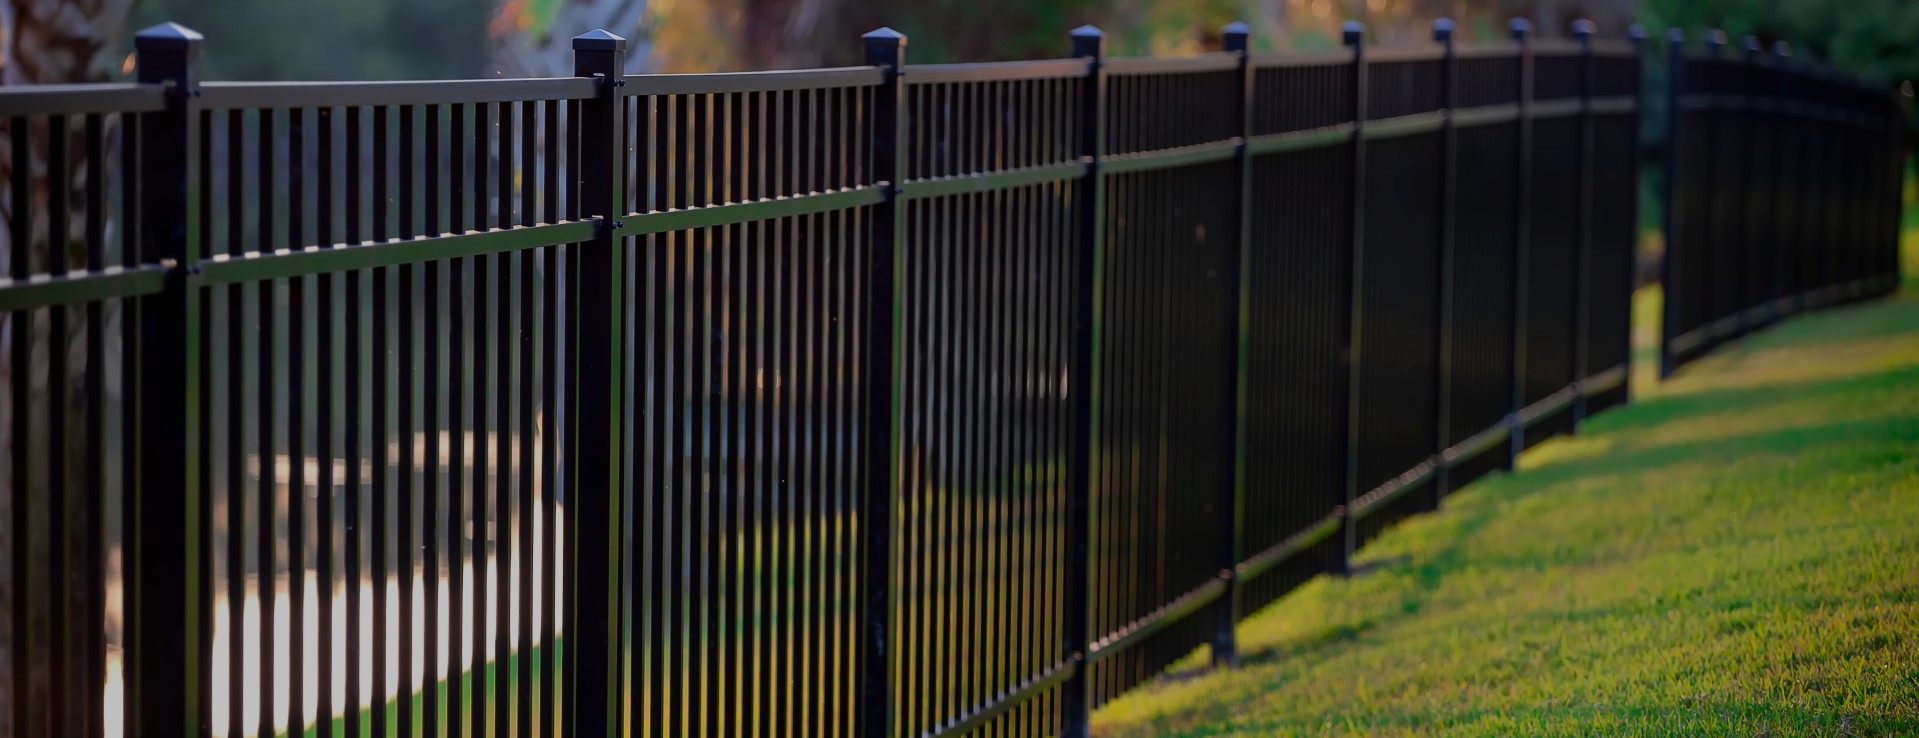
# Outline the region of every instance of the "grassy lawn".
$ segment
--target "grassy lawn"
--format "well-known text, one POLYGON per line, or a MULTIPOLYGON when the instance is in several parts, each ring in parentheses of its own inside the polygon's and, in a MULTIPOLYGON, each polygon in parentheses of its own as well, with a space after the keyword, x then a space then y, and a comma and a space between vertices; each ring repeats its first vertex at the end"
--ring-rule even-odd
MULTIPOLYGON (((1550 442, 1525 457, 1518 474, 1494 477, 1451 498, 1443 511, 1396 527, 1361 554, 1366 573, 1349 580, 1318 579, 1240 625, 1244 668, 1221 673, 1198 672, 1200 661, 1099 711, 1094 730, 1100 736, 1222 735, 1919 736, 1919 298, 1909 277, 1906 293, 1887 301, 1807 316, 1722 350, 1662 386, 1636 385, 1638 403, 1592 420, 1580 437, 1550 442)), ((1919 239, 1908 233, 1907 263, 1919 256, 1919 239)), ((1657 294, 1648 294, 1639 309, 1656 308, 1657 294)))

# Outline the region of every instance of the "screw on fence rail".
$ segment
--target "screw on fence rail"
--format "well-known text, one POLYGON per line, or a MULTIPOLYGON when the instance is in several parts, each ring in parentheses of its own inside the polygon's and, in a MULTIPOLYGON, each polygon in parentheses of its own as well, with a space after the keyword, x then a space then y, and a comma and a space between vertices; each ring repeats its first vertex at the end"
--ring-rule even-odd
POLYGON ((1679 281, 1689 276, 1679 263, 1678 254, 1689 245, 1684 243, 1679 230, 1683 224, 1679 210, 1681 192, 1677 185, 1683 150, 1684 116, 1682 106, 1685 83, 1685 32, 1678 28, 1670 28, 1667 33, 1668 74, 1666 102, 1666 118, 1668 122, 1660 186, 1662 207, 1661 222, 1663 249, 1660 270, 1660 281, 1663 295, 1661 329, 1658 351, 1660 380, 1668 378, 1676 367, 1672 347, 1677 332, 1680 301, 1689 297, 1679 281))
POLYGON ((1590 19, 1578 19, 1571 26, 1580 51, 1579 82, 1580 109, 1579 118, 1578 192, 1574 290, 1575 317, 1572 364, 1575 390, 1571 412, 1571 431, 1577 433, 1587 414, 1586 381, 1590 374, 1591 311, 1593 267, 1594 145, 1595 133, 1591 102, 1595 80, 1592 39, 1597 27, 1590 19))
POLYGON ((126 715, 147 736, 201 735, 209 729, 210 681, 205 657, 210 653, 205 541, 203 520, 208 508, 198 450, 201 424, 200 368, 200 302, 187 276, 198 259, 198 190, 189 180, 197 140, 193 98, 200 84, 202 35, 178 24, 166 23, 139 32, 135 38, 139 83, 166 85, 166 108, 138 116, 138 143, 143 153, 135 181, 141 193, 137 220, 139 261, 171 266, 165 291, 137 299, 135 351, 139 377, 129 377, 138 411, 136 489, 128 496, 128 635, 126 715))
POLYGON ((1456 131, 1452 114, 1458 106, 1458 67, 1454 39, 1454 22, 1446 17, 1432 22, 1432 40, 1442 46, 1440 105, 1446 112, 1441 131, 1442 161, 1437 189, 1440 224, 1438 237, 1439 259, 1437 302, 1434 314, 1436 327, 1434 388, 1435 408, 1434 443, 1434 479, 1426 510, 1437 510, 1451 487, 1450 467, 1443 455, 1451 443, 1450 432, 1452 404, 1454 333, 1454 284, 1456 265, 1456 220, 1458 156, 1456 131))
POLYGON ((1513 221, 1514 247, 1512 261, 1512 325, 1510 344, 1512 350, 1510 398, 1507 423, 1509 429, 1508 450, 1501 467, 1511 472, 1525 444, 1525 425, 1521 413, 1525 405, 1525 388, 1528 321, 1531 211, 1532 137, 1531 103, 1533 83, 1533 65, 1530 41, 1530 22, 1523 18, 1509 20, 1509 33, 1515 44, 1517 73, 1516 105, 1518 110, 1515 167, 1512 174, 1515 205, 1513 221))
POLYGON ((620 347, 626 303, 623 292, 624 252, 614 221, 625 212, 620 81, 626 39, 599 29, 573 38, 575 76, 598 79, 599 93, 580 104, 578 184, 581 216, 600 221, 592 239, 575 246, 568 278, 577 291, 573 311, 579 345, 574 348, 577 365, 571 408, 575 431, 567 435, 573 450, 565 456, 573 483, 567 497, 566 655, 564 662, 569 695, 562 720, 567 735, 609 735, 617 730, 621 685, 617 668, 620 545, 622 466, 622 394, 625 380, 620 347))
POLYGON ((1251 29, 1246 23, 1236 21, 1223 28, 1224 50, 1238 55, 1236 104, 1239 144, 1237 155, 1239 170, 1236 222, 1237 250, 1224 279, 1233 291, 1236 341, 1231 346, 1235 379, 1227 388, 1227 407, 1233 408, 1230 437, 1226 450, 1231 477, 1227 491, 1230 497, 1223 515, 1217 516, 1219 573, 1227 588, 1215 606, 1215 633, 1211 648, 1212 662, 1215 667, 1234 667, 1238 662, 1235 628, 1240 593, 1233 572, 1242 555, 1246 460, 1246 439, 1249 410, 1247 400, 1249 372, 1250 312, 1249 260, 1251 251, 1252 167, 1250 150, 1254 86, 1251 59, 1251 29))
POLYGON ((1360 438, 1361 336, 1363 293, 1365 162, 1364 134, 1367 94, 1364 42, 1365 26, 1358 21, 1348 21, 1342 25, 1342 41, 1352 52, 1352 131, 1350 140, 1349 243, 1350 253, 1343 281, 1348 287, 1346 305, 1347 333, 1344 353, 1347 362, 1344 389, 1347 405, 1343 420, 1344 462, 1341 504, 1339 508, 1343 540, 1331 569, 1342 576, 1351 574, 1351 562, 1358 543, 1356 521, 1352 508, 1357 495, 1360 438))
POLYGON ((1062 652, 1074 660, 1072 676, 1065 682, 1061 704, 1061 738, 1086 738, 1091 704, 1091 611, 1090 607, 1092 483, 1096 449, 1093 440, 1098 430, 1098 397, 1101 378, 1096 343, 1101 321, 1099 290, 1103 281, 1104 175, 1099 164, 1104 149, 1106 76, 1103 64, 1106 42, 1102 30, 1087 24, 1070 32, 1072 56, 1087 61, 1087 72, 1081 83, 1078 141, 1081 158, 1090 163, 1086 177, 1075 192, 1074 215, 1077 225, 1074 342, 1069 389, 1072 406, 1072 456, 1070 460, 1066 539, 1068 556, 1064 612, 1062 652))
POLYGON ((895 295, 899 280, 897 253, 905 239, 904 203, 900 199, 905 178, 905 158, 898 153, 905 139, 904 90, 906 36, 886 27, 862 36, 865 64, 884 68, 884 82, 876 89, 872 157, 873 177, 885 179, 886 202, 874 207, 862 279, 867 286, 863 337, 865 393, 862 419, 865 481, 861 494, 863 545, 859 663, 860 735, 884 738, 894 733, 896 695, 892 690, 897 637, 899 556, 894 547, 899 524, 897 509, 900 449, 897 351, 894 341, 900 330, 895 295))

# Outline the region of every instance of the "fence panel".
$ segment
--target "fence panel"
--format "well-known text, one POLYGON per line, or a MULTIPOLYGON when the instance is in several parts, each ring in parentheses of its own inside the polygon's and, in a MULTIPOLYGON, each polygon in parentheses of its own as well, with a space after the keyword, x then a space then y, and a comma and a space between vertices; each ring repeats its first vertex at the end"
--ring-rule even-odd
POLYGON ((138 182, 129 179, 142 115, 163 109, 161 92, 151 85, 112 85, 36 100, 6 99, 4 173, 9 189, 4 303, 0 303, 0 351, 5 351, 5 412, 0 424, 0 454, 5 454, 7 569, 5 582, 6 689, 0 691, 0 716, 20 735, 69 731, 93 736, 111 730, 103 694, 123 689, 128 640, 120 602, 107 593, 124 588, 136 563, 123 555, 136 512, 135 326, 140 296, 160 292, 164 272, 146 266, 129 220, 135 213, 138 182))
POLYGON ((1411 59, 1367 60, 1365 84, 1367 98, 1361 217, 1364 223, 1354 342, 1360 368, 1356 376, 1356 475, 1351 515, 1359 520, 1358 541, 1363 543, 1392 522, 1425 508, 1431 496, 1427 488, 1434 480, 1438 417, 1439 301, 1442 247, 1442 208, 1446 138, 1437 113, 1445 104, 1445 58, 1434 50, 1411 59))
POLYGON ((868 253, 879 194, 872 159, 880 75, 873 67, 821 72, 627 77, 624 175, 631 182, 620 242, 634 257, 626 274, 628 333, 621 338, 628 374, 626 516, 622 637, 632 731, 671 734, 853 736, 860 674, 858 636, 866 446, 875 439, 860 419, 870 377, 864 373, 868 253))
POLYGON ((1525 187, 1528 205, 1524 242, 1522 367, 1523 379, 1519 401, 1524 449, 1571 429, 1575 352, 1580 295, 1578 266, 1581 238, 1588 228, 1581 213, 1586 144, 1582 70, 1584 61, 1576 49, 1548 47, 1535 50, 1529 121, 1530 159, 1525 187))
POLYGON ((1897 286, 1897 181, 1884 173, 1901 155, 1900 129, 1906 114, 1900 99, 1793 61, 1783 44, 1763 53, 1756 40, 1746 39, 1741 56, 1727 56, 1723 33, 1709 37, 1704 54, 1687 54, 1682 34, 1669 36, 1675 129, 1666 162, 1667 203, 1664 324, 1661 340, 1662 375, 1703 355, 1715 345, 1792 313, 1886 294, 1897 286))
POLYGON ((1346 502, 1345 424, 1347 415, 1354 201, 1351 134, 1337 128, 1352 125, 1357 89, 1351 52, 1328 59, 1254 57, 1250 241, 1245 266, 1252 289, 1246 314, 1246 372, 1259 380, 1246 383, 1243 557, 1236 569, 1242 612, 1254 612, 1333 564, 1342 546, 1340 509, 1346 502), (1287 106, 1285 100, 1310 99, 1311 105, 1287 106))
POLYGON ((1235 383, 1231 347, 1236 339, 1231 261, 1237 256, 1238 165, 1231 158, 1239 74, 1236 54, 1166 64, 1159 60, 1109 60, 1108 132, 1102 155, 1132 165, 1107 176, 1101 317, 1098 461, 1092 487, 1092 681, 1095 704, 1113 698, 1210 639, 1211 623, 1188 616, 1223 593, 1210 519, 1231 507, 1230 423, 1217 422, 1234 414, 1220 390, 1235 383), (1189 125, 1187 121, 1218 120, 1218 125, 1189 125))
POLYGON ((1458 76, 1460 112, 1456 118, 1457 171, 1452 185, 1455 191, 1453 284, 1449 309, 1451 332, 1448 447, 1444 453, 1450 488, 1459 488, 1508 463, 1503 443, 1509 432, 1505 422, 1512 411, 1517 252, 1520 197, 1520 126, 1516 111, 1520 93, 1522 60, 1511 47, 1459 51, 1458 76), (1473 115, 1474 110, 1504 114, 1473 115))
POLYGON ((1636 50, 1595 53, 1592 82, 1590 180, 1589 254, 1585 261, 1587 341, 1582 375, 1583 417, 1627 402, 1629 389, 1628 367, 1631 353, 1632 302, 1637 270, 1639 225, 1639 113, 1635 101, 1640 84, 1641 62, 1636 50))
POLYGON ((907 96, 909 169, 902 343, 904 354, 902 548, 907 558, 902 584, 900 732, 914 735, 986 730, 1019 735, 1054 734, 1061 728, 1059 682, 1074 666, 1062 649, 1067 609, 1063 594, 1069 552, 1064 525, 1070 512, 1071 411, 1068 382, 1076 317, 1079 227, 1073 216, 1076 199, 1087 196, 1078 179, 1079 94, 1088 65, 1074 60, 996 65, 909 66, 907 96))
MULTIPOLYGON (((212 572, 211 722, 214 733, 266 735, 310 725, 323 732, 371 713, 376 733, 495 723, 535 730, 536 694, 549 706, 560 692, 557 661, 564 529, 560 461, 570 455, 561 400, 570 396, 577 244, 589 233, 572 190, 579 145, 564 134, 579 114, 571 79, 463 89, 447 103, 386 104, 376 88, 335 87, 313 107, 263 86, 210 84, 199 106, 199 248, 214 258, 202 269, 204 433, 212 572)), ((557 712, 547 709, 539 732, 557 732, 557 712)), ((412 90, 427 100, 445 90, 412 90)))

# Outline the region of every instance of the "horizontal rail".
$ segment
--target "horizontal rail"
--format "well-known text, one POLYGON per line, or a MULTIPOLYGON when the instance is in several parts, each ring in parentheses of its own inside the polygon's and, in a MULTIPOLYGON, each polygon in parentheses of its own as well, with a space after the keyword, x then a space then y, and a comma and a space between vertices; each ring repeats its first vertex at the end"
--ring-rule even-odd
POLYGON ((1387 63, 1433 61, 1444 60, 1444 47, 1426 45, 1424 46, 1408 46, 1373 49, 1367 49, 1365 56, 1367 63, 1387 63))
POLYGON ((1679 104, 1680 109, 1687 112, 1762 112, 1817 121, 1875 131, 1883 129, 1883 116, 1845 107, 1782 99, 1769 95, 1748 95, 1729 93, 1688 93, 1681 96, 1679 104))
POLYGON ((965 735, 985 725, 993 719, 1064 682, 1076 674, 1081 665, 1073 661, 1064 661, 1021 683, 994 701, 934 731, 921 734, 929 738, 946 738, 965 735))
POLYGON ((1618 96, 1614 97, 1594 98, 1589 101, 1589 109, 1595 115, 1615 115, 1637 113, 1639 108, 1637 98, 1633 96, 1618 96))
POLYGON ((70 85, 24 85, 0 86, 0 117, 154 112, 165 108, 164 87, 156 84, 74 84, 70 85))
POLYGON ((598 221, 570 221, 561 223, 457 233, 426 237, 369 242, 363 244, 250 253, 239 256, 220 256, 200 261, 200 271, 194 280, 199 287, 272 280, 363 269, 421 263, 573 243, 591 239, 598 225, 598 221))
POLYGON ((909 85, 920 84, 1069 78, 1086 76, 1089 72, 1089 62, 1085 59, 1057 59, 1032 61, 914 65, 906 66, 903 80, 909 85))
POLYGON ((1091 168, 1090 161, 1077 162, 1017 169, 997 172, 941 177, 909 181, 902 188, 902 197, 909 200, 952 195, 993 191, 1049 182, 1069 180, 1084 177, 1091 168))
POLYGON ((203 86, 196 105, 206 109, 256 108, 260 109, 365 106, 402 106, 585 99, 597 95, 598 83, 590 77, 374 82, 207 82, 203 86))
POLYGON ((1508 123, 1519 119, 1519 105, 1509 103, 1505 104, 1472 107, 1451 111, 1452 124, 1457 128, 1508 123))
POLYGON ((1622 363, 1587 377, 1578 383, 1579 392, 1588 395, 1609 391, 1624 384, 1628 377, 1628 367, 1622 363))
POLYGON ((1241 144, 1235 139, 1231 140, 1154 151, 1122 154, 1109 154, 1098 163, 1101 173, 1113 174, 1174 168, 1225 160, 1235 156, 1241 144))
POLYGON ((1208 604, 1226 592, 1227 579, 1222 575, 1201 585, 1121 628, 1111 632, 1091 644, 1087 662, 1094 663, 1139 642, 1208 604))
POLYGON ((1363 518, 1418 487, 1433 478, 1442 461, 1436 456, 1417 465, 1379 486, 1356 498, 1351 505, 1351 517, 1355 520, 1363 518))
POLYGON ((873 87, 882 84, 885 72, 881 67, 863 66, 824 69, 721 73, 627 75, 624 79, 623 94, 631 96, 693 94, 719 94, 748 92, 789 91, 857 87, 873 87))
POLYGON ((1114 57, 1105 59, 1103 63, 1108 75, 1178 74, 1227 71, 1238 69, 1239 55, 1234 53, 1213 53, 1187 57, 1114 57))
POLYGON ((1499 424, 1481 431, 1446 449, 1439 454, 1442 463, 1453 464, 1475 457, 1488 450, 1504 444, 1510 436, 1511 428, 1502 420, 1499 424))
MULTIPOLYGON (((1667 352, 1675 356, 1681 356, 1690 355, 1703 348, 1710 341, 1709 326, 1699 328, 1673 337, 1666 341, 1667 352)), ((1806 301, 1808 309, 1815 307, 1809 297, 1806 301)))
POLYGON ((1517 413, 1516 420, 1525 427, 1530 427, 1538 422, 1570 407, 1578 393, 1578 387, 1574 385, 1563 388, 1522 409, 1517 413))
POLYGON ((1514 43, 1488 43, 1486 44, 1468 44, 1456 46, 1455 57, 1459 59, 1505 58, 1516 58, 1521 48, 1514 43))
POLYGON ((877 204, 885 200, 884 186, 875 185, 842 190, 676 210, 630 213, 616 225, 616 236, 637 236, 753 222, 794 216, 816 214, 877 204))
POLYGON ((1368 121, 1362 130, 1362 136, 1369 140, 1407 136, 1440 131, 1443 127, 1448 115, 1445 111, 1434 111, 1376 120, 1368 121))
POLYGON ((1273 53, 1256 54, 1250 59, 1255 69, 1280 68, 1293 68, 1348 65, 1352 63, 1353 55, 1351 51, 1328 51, 1302 54, 1273 53))
POLYGON ((1281 153, 1349 143, 1356 126, 1349 122, 1325 127, 1287 132, 1257 135, 1249 143, 1249 153, 1254 156, 1281 153))
POLYGON ((1593 38, 1589 40, 1592 53, 1595 57, 1639 60, 1639 50, 1632 41, 1608 38, 1593 38))
POLYGON ((1234 572, 1235 578, 1243 581, 1259 575, 1290 558, 1322 542, 1340 530, 1344 517, 1344 513, 1335 513, 1290 536, 1279 543, 1247 558, 1236 566, 1234 572))
POLYGON ((1575 97, 1534 100, 1530 103, 1529 116, 1534 119, 1548 119, 1578 116, 1584 111, 1582 99, 1575 97))
POLYGON ((1576 40, 1568 38, 1533 38, 1528 42, 1535 57, 1576 57, 1583 53, 1580 43, 1576 40))
POLYGON ((43 275, 18 280, 0 278, 0 313, 78 304, 159 293, 164 287, 169 268, 161 265, 146 265, 131 268, 111 267, 100 271, 74 272, 62 275, 43 275))

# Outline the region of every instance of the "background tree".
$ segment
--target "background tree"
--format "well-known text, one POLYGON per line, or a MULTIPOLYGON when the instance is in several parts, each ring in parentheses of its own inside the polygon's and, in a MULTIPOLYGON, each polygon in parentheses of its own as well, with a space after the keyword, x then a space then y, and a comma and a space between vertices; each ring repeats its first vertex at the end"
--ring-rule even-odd
MULTIPOLYGON (((0 80, 9 85, 104 81, 117 66, 131 0, 65 0, 61 2, 0 1, 0 80)), ((8 124, 8 144, 0 147, 0 210, 6 223, 0 225, 0 263, 12 263, 18 251, 24 249, 31 271, 44 271, 55 249, 66 249, 69 263, 84 263, 84 226, 89 210, 106 205, 85 200, 88 178, 102 176, 86 158, 82 126, 71 126, 66 167, 72 174, 66 195, 74 213, 66 233, 48 235, 44 210, 48 184, 50 130, 41 119, 19 130, 8 124), (33 188, 30 213, 13 212, 11 184, 16 167, 28 167, 33 188), (33 238, 26 244, 11 241, 12 226, 18 218, 31 218, 33 238), (11 137, 29 133, 32 144, 26 162, 13 158, 11 137)), ((73 380, 82 377, 87 361, 106 361, 108 367, 118 367, 118 356, 88 357, 82 346, 83 321, 70 321, 67 335, 54 335, 48 312, 0 314, 0 397, 8 398, 0 412, 0 449, 12 449, 14 418, 21 412, 44 418, 53 398, 45 360, 34 362, 26 377, 12 374, 15 335, 27 331, 34 357, 45 357, 55 350, 67 352, 73 380), (28 384, 28 406, 16 408, 10 398, 19 382, 28 384)), ((17 571, 44 567, 50 552, 45 548, 46 537, 38 537, 25 561, 11 561, 0 581, 0 611, 10 611, 24 594, 18 586, 17 571)), ((12 551, 15 501, 21 494, 49 500, 48 489, 10 489, 0 497, 0 517, 7 521, 0 529, 0 550, 12 551)), ((45 640, 51 630, 44 614, 29 621, 27 633, 15 633, 9 622, 0 643, 0 662, 11 662, 14 643, 45 640)), ((0 714, 11 714, 14 700, 36 698, 10 685, 0 691, 0 714)), ((53 589, 77 608, 89 594, 81 588, 53 589)), ((41 529, 66 522, 44 515, 45 505, 39 505, 31 527, 41 529)), ((82 382, 70 381, 66 386, 77 389, 59 400, 80 411, 82 382)), ((114 309, 102 316, 110 331, 117 331, 120 314, 114 309)), ((12 458, 0 472, 0 487, 12 485, 12 458)), ((66 448, 79 448, 79 428, 75 428, 66 448)), ((117 140, 119 128, 111 123, 104 135, 117 140)), ((30 484, 44 485, 44 476, 36 476, 30 484)), ((71 470, 74 459, 60 459, 71 470)), ((35 674, 35 683, 42 683, 43 675, 35 674)))

